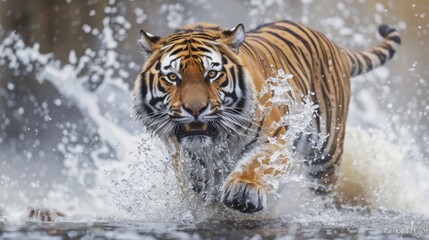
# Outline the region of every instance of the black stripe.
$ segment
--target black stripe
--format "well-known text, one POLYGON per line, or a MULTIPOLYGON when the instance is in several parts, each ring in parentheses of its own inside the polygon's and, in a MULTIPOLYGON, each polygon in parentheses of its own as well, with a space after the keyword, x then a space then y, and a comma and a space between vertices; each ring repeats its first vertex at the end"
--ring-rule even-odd
POLYGON ((246 102, 246 99, 242 98, 237 102, 236 106, 236 110, 237 108, 236 112, 242 112, 244 111, 244 107, 246 102))
POLYGON ((229 80, 227 78, 225 81, 221 83, 220 87, 223 88, 224 88, 229 84, 229 80))
POLYGON ((367 72, 373 69, 373 65, 371 59, 363 53, 361 53, 361 55, 364 59, 365 60, 367 65, 367 69, 364 69, 365 72, 367 72))
MULTIPOLYGON (((149 104, 150 105, 153 107, 155 107, 155 106, 158 102, 162 102, 164 99, 164 97, 152 97, 152 99, 150 99, 149 104)), ((160 108, 159 110, 161 110, 160 108)))
POLYGON ((393 36, 389 37, 386 39, 391 40, 398 44, 401 44, 401 38, 398 36, 393 36))
POLYGON ((381 45, 380 47, 388 51, 389 53, 388 57, 389 59, 392 58, 395 53, 395 51, 391 46, 386 43, 386 44, 381 45))
POLYGON ((388 31, 390 27, 386 24, 381 24, 383 25, 380 25, 378 29, 379 33, 382 37, 385 37, 387 35, 387 31, 388 31))
POLYGON ((226 59, 223 55, 222 59, 222 63, 225 64, 229 63, 228 62, 227 57, 226 59))
POLYGON ((174 56, 178 54, 179 52, 184 51, 186 50, 183 48, 178 47, 178 48, 169 54, 170 56, 174 56))
POLYGON ((147 115, 151 115, 153 112, 152 108, 150 108, 147 104, 143 104, 143 107, 147 115))
POLYGON ((231 79, 228 80, 233 83, 232 92, 234 92, 235 86, 236 77, 235 70, 233 67, 230 68, 226 71, 228 71, 231 78, 231 79))
POLYGON ((142 73, 140 74, 141 88, 140 87, 141 95, 141 100, 144 104, 145 100, 145 98, 147 93, 147 89, 148 89, 146 84, 146 80, 144 76, 145 74, 146 73, 142 73))
POLYGON ((355 55, 355 62, 357 63, 358 67, 357 75, 358 74, 362 74, 363 70, 363 64, 359 58, 358 55, 355 55))
POLYGON ((152 91, 152 87, 154 83, 154 76, 156 76, 152 73, 149 73, 149 80, 148 78, 149 83, 148 86, 152 94, 153 94, 152 91))
MULTIPOLYGON (((248 148, 258 140, 262 126, 265 120, 265 115, 264 117, 260 122, 256 131, 256 135, 255 136, 250 142, 245 145, 244 149, 241 154, 242 154, 248 151, 248 148)), ((246 130, 246 135, 248 131, 249 130, 246 130)))
POLYGON ((190 47, 191 51, 196 52, 198 52, 198 48, 195 47, 191 45, 190 47))
POLYGON ((374 50, 370 52, 374 54, 380 59, 381 66, 382 65, 386 62, 386 60, 387 56, 383 53, 379 51, 381 50, 374 49, 374 50))
POLYGON ((246 97, 246 89, 245 85, 244 72, 241 66, 237 66, 237 71, 238 77, 237 75, 238 87, 242 90, 243 94, 243 97, 246 97))
POLYGON ((197 49, 203 52, 210 53, 212 52, 208 49, 204 47, 197 47, 197 49))
POLYGON ((391 28, 389 28, 387 32, 386 31, 384 36, 388 36, 390 34, 397 31, 395 30, 397 29, 391 28))
POLYGON ((164 93, 166 92, 164 88, 163 88, 160 80, 159 82, 158 80, 157 85, 158 90, 164 93))

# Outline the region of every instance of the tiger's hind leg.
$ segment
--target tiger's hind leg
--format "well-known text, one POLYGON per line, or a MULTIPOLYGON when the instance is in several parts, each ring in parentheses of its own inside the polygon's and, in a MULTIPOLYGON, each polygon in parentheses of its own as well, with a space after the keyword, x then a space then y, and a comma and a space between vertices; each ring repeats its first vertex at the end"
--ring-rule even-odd
POLYGON ((336 180, 337 180, 337 176, 336 172, 337 166, 333 165, 334 166, 310 166, 312 169, 312 171, 308 173, 309 178, 313 181, 314 185, 309 188, 314 191, 317 195, 325 195, 330 194, 333 190, 336 180))
POLYGON ((317 195, 326 195, 332 192, 336 179, 336 170, 340 162, 339 159, 342 154, 334 154, 326 153, 326 142, 328 139, 319 132, 315 126, 309 126, 304 133, 303 133, 294 141, 295 153, 299 155, 300 158, 304 159, 304 162, 307 167, 307 175, 310 181, 313 183, 310 187, 317 195))

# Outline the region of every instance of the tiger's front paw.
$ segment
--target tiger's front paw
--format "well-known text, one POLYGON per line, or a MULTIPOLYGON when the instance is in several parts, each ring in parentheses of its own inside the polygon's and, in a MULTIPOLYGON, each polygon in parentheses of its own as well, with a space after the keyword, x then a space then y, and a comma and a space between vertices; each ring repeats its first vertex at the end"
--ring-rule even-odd
POLYGON ((226 181, 222 195, 222 200, 223 204, 232 209, 237 210, 244 213, 252 213, 260 211, 266 207, 267 196, 265 188, 261 185, 257 183, 250 181, 239 179, 231 179, 226 181))
POLYGON ((51 208, 37 208, 29 207, 25 212, 22 218, 27 221, 34 221, 39 222, 37 221, 48 222, 52 222, 58 220, 56 219, 64 218, 66 215, 62 212, 58 210, 51 208))

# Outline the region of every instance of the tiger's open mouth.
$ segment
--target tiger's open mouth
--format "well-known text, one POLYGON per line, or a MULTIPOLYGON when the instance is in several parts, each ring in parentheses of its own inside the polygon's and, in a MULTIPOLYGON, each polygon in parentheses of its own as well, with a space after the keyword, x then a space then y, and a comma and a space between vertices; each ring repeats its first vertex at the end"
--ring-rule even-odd
POLYGON ((208 124, 206 123, 197 122, 194 122, 186 124, 183 125, 184 131, 185 134, 190 135, 207 135, 208 124))
POLYGON ((176 133, 178 138, 182 143, 182 140, 186 139, 187 142, 201 141, 201 139, 213 139, 216 134, 216 130, 211 123, 203 122, 193 122, 189 123, 183 124, 177 129, 176 133))

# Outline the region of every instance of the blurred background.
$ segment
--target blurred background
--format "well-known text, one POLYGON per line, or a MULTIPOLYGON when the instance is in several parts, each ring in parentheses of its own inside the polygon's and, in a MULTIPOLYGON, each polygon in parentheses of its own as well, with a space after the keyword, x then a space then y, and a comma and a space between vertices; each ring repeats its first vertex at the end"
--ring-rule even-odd
MULTIPOLYGON (((137 41, 139 29, 165 37, 184 24, 203 21, 215 23, 229 29, 242 22, 248 30, 265 22, 287 19, 301 22, 324 33, 338 44, 349 49, 360 50, 376 45, 380 40, 376 28, 382 23, 388 23, 399 30, 403 43, 394 59, 381 70, 352 80, 353 96, 350 124, 368 128, 386 129, 386 134, 393 142, 413 144, 421 155, 409 161, 429 161, 429 116, 429 70, 427 66, 429 58, 429 0, 411 0, 407 1, 383 0, 374 1, 364 0, 303 0, 299 1, 275 0, 225 0, 219 1, 197 0, 168 1, 62 0, 0 0, 0 43, 8 44, 6 40, 11 34, 28 46, 45 54, 60 67, 69 64, 75 66, 82 56, 93 56, 77 77, 87 77, 82 85, 89 93, 98 91, 107 77, 115 77, 122 80, 130 90, 143 61, 137 41), (100 66, 102 70, 94 71, 94 66, 100 66), (107 63, 113 58, 115 65, 107 63), (107 25, 112 32, 105 32, 107 25)), ((36 189, 51 186, 57 182, 66 181, 69 172, 63 170, 68 164, 64 159, 73 154, 83 169, 91 167, 94 150, 99 150, 98 155, 105 159, 116 159, 115 150, 94 128, 94 123, 88 120, 80 107, 61 93, 51 82, 37 80, 37 68, 42 67, 38 62, 12 63, 5 50, 0 47, 0 82, 0 188, 36 189)), ((142 127, 131 118, 131 96, 103 107, 104 116, 112 116, 112 122, 131 132, 140 132, 142 127)), ((86 176, 80 181, 84 184, 91 184, 91 176, 86 176)))

